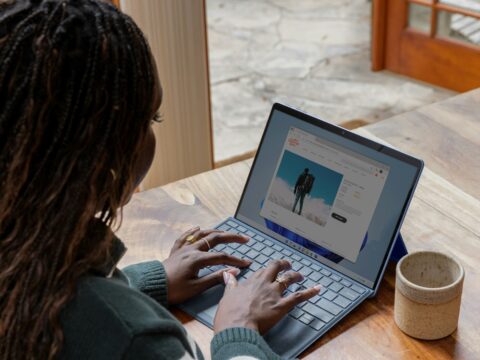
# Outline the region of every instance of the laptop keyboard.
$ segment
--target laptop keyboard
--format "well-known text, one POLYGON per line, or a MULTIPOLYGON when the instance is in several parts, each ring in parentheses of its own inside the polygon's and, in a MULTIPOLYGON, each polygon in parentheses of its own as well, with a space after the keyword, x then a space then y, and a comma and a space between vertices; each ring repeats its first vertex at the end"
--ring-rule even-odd
MULTIPOLYGON (((283 293, 287 295, 303 289, 312 287, 318 284, 322 285, 320 293, 307 301, 296 306, 288 315, 319 331, 335 318, 341 315, 343 311, 347 310, 354 301, 366 294, 366 290, 347 279, 340 274, 334 273, 329 269, 311 261, 292 252, 288 247, 280 245, 249 229, 231 220, 226 221, 216 229, 233 233, 244 234, 252 239, 246 244, 231 243, 227 244, 221 244, 209 251, 218 251, 227 253, 240 258, 247 258, 253 261, 249 268, 242 271, 238 277, 239 282, 248 278, 256 271, 267 266, 269 261, 284 258, 290 261, 292 265, 292 270, 300 272, 304 277, 303 281, 292 285, 283 293)), ((224 266, 218 265, 202 269, 200 276, 222 269, 224 266)))

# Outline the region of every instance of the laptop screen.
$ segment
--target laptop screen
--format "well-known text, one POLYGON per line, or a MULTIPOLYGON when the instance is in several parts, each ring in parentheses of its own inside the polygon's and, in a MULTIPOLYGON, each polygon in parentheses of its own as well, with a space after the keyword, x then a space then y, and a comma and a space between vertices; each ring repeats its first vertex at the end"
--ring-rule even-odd
POLYGON ((236 214, 238 219, 266 233, 369 287, 375 287, 421 169, 420 161, 381 145, 369 141, 349 132, 276 103, 273 109, 236 214))

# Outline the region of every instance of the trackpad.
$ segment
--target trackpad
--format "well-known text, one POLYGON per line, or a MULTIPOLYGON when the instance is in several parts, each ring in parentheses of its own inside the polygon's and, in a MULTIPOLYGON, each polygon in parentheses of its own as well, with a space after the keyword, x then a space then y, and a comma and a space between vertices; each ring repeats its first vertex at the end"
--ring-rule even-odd
POLYGON ((198 319, 206 325, 212 328, 214 319, 219 302, 223 295, 225 286, 220 284, 213 287, 192 299, 180 305, 179 308, 194 317, 198 319))

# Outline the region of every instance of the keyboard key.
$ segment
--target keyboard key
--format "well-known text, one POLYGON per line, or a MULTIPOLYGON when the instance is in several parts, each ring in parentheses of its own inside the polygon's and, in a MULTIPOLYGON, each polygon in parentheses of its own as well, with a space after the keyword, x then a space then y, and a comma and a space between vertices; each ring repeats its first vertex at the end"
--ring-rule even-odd
POLYGON ((226 231, 230 230, 230 226, 226 225, 227 224, 223 224, 217 228, 218 230, 222 231, 226 231))
POLYGON ((320 306, 323 309, 329 312, 334 315, 338 315, 342 310, 342 308, 323 298, 319 300, 316 305, 320 306))
POLYGON ((296 319, 297 319, 303 315, 305 314, 305 312, 299 308, 296 307, 292 309, 289 314, 296 319))
POLYGON ((298 271, 303 267, 300 263, 296 262, 293 262, 292 265, 292 270, 297 271, 298 271))
POLYGON ((309 324, 314 320, 314 318, 308 314, 305 314, 303 315, 298 319, 302 322, 308 325, 309 324))
POLYGON ((328 291, 322 296, 326 299, 330 301, 332 301, 336 296, 337 298, 337 294, 335 292, 331 291, 328 291))
POLYGON ((332 280, 330 278, 324 277, 319 280, 319 282, 320 284, 326 287, 330 285, 332 282, 332 280))
POLYGON ((318 285, 317 284, 309 279, 307 279, 307 280, 303 282, 303 286, 306 288, 310 288, 316 286, 314 285, 318 285))
POLYGON ((239 225, 238 224, 232 221, 227 221, 226 224, 227 224, 233 228, 235 228, 239 225))
POLYGON ((281 252, 286 255, 289 256, 293 255, 292 254, 292 252, 286 249, 282 249, 282 250, 281 252))
POLYGON ((302 259, 301 257, 296 254, 292 254, 290 251, 291 258, 296 261, 301 261, 302 259))
POLYGON ((227 246, 223 251, 224 252, 228 254, 234 254, 232 253, 236 251, 232 248, 227 246))
POLYGON ((337 292, 343 288, 343 286, 336 282, 333 282, 329 287, 330 290, 337 292))
POLYGON ((313 304, 319 301, 320 300, 320 296, 319 295, 315 295, 315 296, 309 299, 308 302, 313 303, 313 304))
POLYGON ((327 290, 328 289, 324 286, 323 285, 320 289, 320 291, 318 295, 320 295, 320 296, 324 294, 327 290))
POLYGON ((280 245, 275 244, 274 243, 273 248, 278 251, 282 251, 282 247, 278 246, 280 245))
POLYGON ((365 292, 365 291, 366 290, 361 287, 355 284, 352 284, 352 286, 350 288, 355 291, 361 294, 365 292))
POLYGON ((242 226, 238 226, 236 229, 240 232, 244 233, 244 232, 248 230, 246 228, 242 226))
POLYGON ((326 276, 330 276, 331 274, 331 272, 325 269, 323 269, 322 268, 321 273, 326 276))
MULTIPOLYGON (((267 239, 266 239, 264 243, 265 243, 265 245, 269 246, 273 246, 274 244, 273 242, 267 239)), ((279 246, 277 247, 280 248, 275 250, 281 251, 282 248, 279 246)))
POLYGON ((261 264, 265 264, 268 260, 269 262, 269 258, 262 254, 261 254, 255 258, 255 262, 256 261, 261 264))
POLYGON ((250 251, 246 253, 247 256, 252 259, 255 259, 259 254, 258 252, 252 249, 250 251))
POLYGON ((320 320, 315 320, 309 324, 310 326, 316 330, 319 330, 326 324, 320 320))
POLYGON ((338 295, 338 297, 333 300, 333 302, 339 305, 344 308, 345 308, 350 305, 351 302, 344 297, 340 295, 338 295))
POLYGON ((237 251, 243 254, 245 254, 251 249, 248 246, 243 244, 242 246, 241 244, 241 246, 237 248, 237 251))
POLYGON ((265 238, 259 235, 255 235, 254 239, 261 242, 265 240, 265 238))
POLYGON ((335 281, 340 281, 341 279, 341 277, 336 274, 333 274, 329 276, 335 281))
POLYGON ((302 285, 299 283, 294 283, 289 286, 289 290, 292 290, 290 291, 295 292, 299 290, 299 289, 302 290, 302 285))
POLYGON ((245 236, 246 235, 252 238, 253 237, 255 236, 255 233, 250 230, 248 230, 245 232, 245 236))
POLYGON ((352 284, 350 281, 343 279, 339 282, 341 282, 341 284, 347 287, 350 287, 352 284))
POLYGON ((354 300, 359 296, 357 293, 348 288, 344 287, 339 293, 349 299, 353 301, 354 300))
POLYGON ((215 249, 215 250, 219 251, 223 251, 221 250, 225 249, 226 245, 224 244, 220 244, 216 246, 215 249))
POLYGON ((318 282, 322 276, 320 273, 316 272, 313 272, 308 276, 312 281, 317 282, 318 282))
POLYGON ((307 276, 311 274, 312 272, 312 270, 306 267, 302 267, 304 268, 301 268, 299 272, 304 276, 307 276))
POLYGON ((303 308, 303 310, 326 323, 330 322, 333 318, 331 314, 317 306, 313 304, 307 302, 302 308, 303 308))
POLYGON ((315 318, 309 314, 307 313, 306 313, 302 316, 305 318, 311 322, 311 321, 315 320, 315 318))
POLYGON ((310 261, 306 259, 301 259, 301 263, 307 266, 310 266, 312 264, 311 261, 310 261))
POLYGON ((237 251, 234 251, 231 255, 242 259, 242 258, 246 257, 244 255, 237 251))
POLYGON ((272 248, 268 247, 264 249, 263 248, 262 253, 267 256, 271 256, 274 252, 274 250, 272 248))
POLYGON ((230 243, 229 246, 234 249, 238 249, 236 248, 240 247, 241 244, 237 243, 230 243))
POLYGON ((255 250, 260 252, 261 251, 265 248, 265 247, 266 246, 261 243, 258 242, 256 243, 251 247, 255 250))
POLYGON ((319 268, 321 267, 315 264, 312 264, 311 267, 315 272, 319 272, 321 268, 319 268))
POLYGON ((249 269, 253 270, 251 271, 256 271, 260 269, 261 267, 261 265, 260 264, 256 262, 252 262, 252 263, 249 267, 249 269))
POLYGON ((283 255, 281 253, 277 252, 276 252, 270 256, 270 258, 275 259, 279 259, 283 258, 283 255))

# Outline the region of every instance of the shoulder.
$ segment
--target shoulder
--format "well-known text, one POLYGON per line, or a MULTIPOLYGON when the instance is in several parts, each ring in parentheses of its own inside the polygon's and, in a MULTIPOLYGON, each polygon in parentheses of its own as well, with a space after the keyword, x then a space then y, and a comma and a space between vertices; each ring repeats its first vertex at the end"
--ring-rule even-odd
POLYGON ((95 359, 106 355, 108 359, 122 358, 133 340, 142 334, 157 333, 175 333, 179 337, 186 336, 181 324, 171 316, 169 312, 151 298, 131 288, 124 281, 92 276, 87 276, 79 282, 75 296, 67 305, 62 314, 61 320, 65 339, 62 357, 70 359, 90 358, 95 359))

